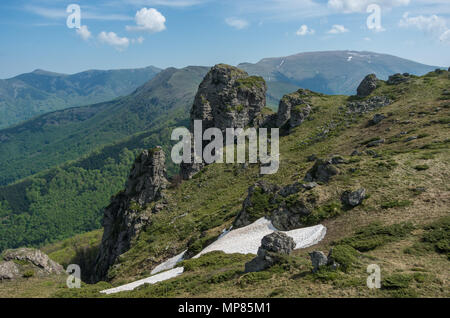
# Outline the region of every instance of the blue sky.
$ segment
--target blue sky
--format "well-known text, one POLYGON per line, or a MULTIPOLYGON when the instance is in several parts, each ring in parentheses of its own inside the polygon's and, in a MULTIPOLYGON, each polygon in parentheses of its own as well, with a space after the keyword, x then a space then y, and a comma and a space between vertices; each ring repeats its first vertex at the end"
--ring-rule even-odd
POLYGON ((0 78, 7 78, 39 68, 62 73, 73 73, 89 69, 109 69, 143 67, 153 65, 163 68, 171 66, 182 67, 189 65, 211 65, 222 62, 235 65, 241 62, 256 62, 262 58, 283 56, 308 51, 331 50, 365 50, 391 54, 432 65, 450 66, 450 0, 122 0, 88 0, 1 0, 0 5, 0 78), (66 21, 69 14, 65 11, 69 4, 78 4, 81 9, 81 29, 67 27, 66 21), (369 4, 377 4, 381 10, 381 27, 369 29, 367 20, 371 13, 366 13, 369 4))

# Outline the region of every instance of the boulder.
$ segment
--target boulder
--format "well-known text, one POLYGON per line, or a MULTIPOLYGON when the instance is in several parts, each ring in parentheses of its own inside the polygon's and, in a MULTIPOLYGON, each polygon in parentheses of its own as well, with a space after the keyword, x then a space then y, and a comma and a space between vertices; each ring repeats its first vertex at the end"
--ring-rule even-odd
POLYGON ((384 143, 385 141, 385 139, 379 139, 372 141, 367 144, 366 147, 374 147, 379 146, 379 145, 384 143))
POLYGON ((258 250, 257 255, 254 259, 245 264, 245 272, 254 272, 263 270, 268 268, 280 261, 280 255, 289 255, 295 248, 296 244, 292 237, 290 237, 284 233, 280 232, 274 232, 270 234, 265 236, 264 236, 261 242, 261 245, 258 250))
POLYGON ((382 121, 382 120, 386 118, 387 117, 382 114, 375 114, 371 120, 369 121, 369 125, 372 126, 376 125, 382 121))
POLYGON ((351 207, 355 207, 361 204, 364 199, 365 199, 366 195, 366 190, 363 188, 361 188, 355 191, 346 191, 342 193, 341 198, 341 202, 346 206, 351 207))
POLYGON ((391 104, 392 100, 385 96, 373 96, 364 100, 348 102, 347 105, 347 113, 348 115, 355 114, 361 114, 369 112, 380 108, 391 104))
POLYGON ((361 97, 365 97, 369 95, 377 88, 377 84, 378 80, 375 74, 369 74, 364 78, 360 84, 357 89, 357 96, 361 97))
POLYGON ((312 270, 314 273, 318 271, 321 267, 326 266, 328 262, 328 259, 326 255, 321 251, 314 251, 308 254, 310 256, 313 268, 313 270, 312 270))
POLYGON ((327 183, 332 177, 338 174, 339 174, 339 170, 333 165, 331 160, 332 159, 328 160, 317 159, 313 166, 310 170, 308 170, 304 179, 305 181, 309 182, 316 181, 323 182, 327 183))

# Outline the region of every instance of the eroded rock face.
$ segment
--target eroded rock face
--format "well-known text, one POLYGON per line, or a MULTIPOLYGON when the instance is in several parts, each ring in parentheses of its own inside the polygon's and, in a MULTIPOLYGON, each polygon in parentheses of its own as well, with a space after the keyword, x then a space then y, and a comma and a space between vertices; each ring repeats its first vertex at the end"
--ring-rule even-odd
POLYGON ((165 155, 162 148, 158 147, 153 149, 144 151, 137 157, 126 183, 126 189, 112 198, 109 206, 105 209, 103 221, 104 232, 93 275, 91 280, 95 282, 107 278, 107 274, 109 269, 116 261, 118 257, 129 249, 132 241, 138 234, 142 228, 150 222, 152 212, 146 209, 146 204, 162 199, 163 195, 162 192, 168 184, 166 177, 165 163, 165 155))
POLYGON ((360 84, 357 89, 357 96, 361 97, 365 97, 371 94, 377 87, 377 82, 378 80, 375 74, 368 74, 363 80, 360 84))
POLYGON ((389 85, 397 85, 402 83, 407 82, 411 79, 410 74, 406 73, 400 74, 401 73, 396 73, 396 74, 389 76, 387 83, 389 85))
POLYGON ((293 93, 285 95, 280 101, 277 116, 276 127, 282 127, 287 124, 292 128, 296 127, 299 125, 310 115, 311 111, 310 100, 312 92, 304 89, 300 89, 293 93))
POLYGON ((294 250, 296 245, 294 240, 290 237, 284 233, 280 232, 274 232, 270 234, 263 237, 262 241, 257 253, 257 257, 245 264, 245 272, 254 272, 263 270, 268 268, 272 266, 277 263, 280 259, 280 255, 288 255, 294 250))
MULTIPOLYGON (((214 127, 218 128, 224 132, 226 128, 237 128, 256 127, 260 125, 269 124, 273 116, 263 116, 262 111, 266 104, 266 93, 267 87, 263 78, 256 76, 250 76, 244 71, 235 67, 223 64, 217 64, 207 74, 199 86, 190 114, 191 124, 190 132, 193 132, 194 120, 202 120, 202 134, 206 129, 214 127)), ((203 163, 192 163, 191 164, 185 163, 181 164, 181 176, 185 179, 189 179, 204 167, 203 163)))
POLYGON ((352 113, 360 114, 372 111, 391 104, 392 102, 388 97, 384 96, 372 96, 374 97, 369 97, 368 99, 361 101, 357 101, 349 102, 347 105, 347 114, 354 114, 352 113))
POLYGON ((0 282, 3 280, 10 280, 15 279, 20 277, 20 270, 19 265, 18 265, 12 261, 8 261, 0 263, 0 282))

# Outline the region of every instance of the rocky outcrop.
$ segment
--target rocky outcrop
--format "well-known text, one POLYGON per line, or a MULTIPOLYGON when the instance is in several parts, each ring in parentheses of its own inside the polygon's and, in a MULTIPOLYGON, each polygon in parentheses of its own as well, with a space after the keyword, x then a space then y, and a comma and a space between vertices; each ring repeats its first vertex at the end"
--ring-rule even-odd
POLYGON ((357 96, 362 97, 366 97, 372 93, 377 87, 377 84, 378 80, 375 74, 368 74, 363 80, 360 84, 357 89, 357 96))
POLYGON ((274 265, 279 262, 281 255, 289 255, 295 248, 296 244, 292 237, 290 237, 284 233, 280 232, 274 232, 270 234, 263 237, 262 241, 257 253, 257 257, 245 264, 245 272, 255 272, 263 270, 268 268, 274 265))
POLYGON ((310 103, 313 92, 305 89, 300 89, 293 93, 285 95, 280 101, 277 116, 276 127, 282 127, 288 123, 289 128, 293 128, 298 126, 309 116, 311 112, 311 108, 310 103))
POLYGON ((365 199, 366 195, 366 190, 363 188, 361 188, 355 191, 346 191, 342 193, 341 198, 341 202, 345 205, 343 206, 351 207, 355 207, 361 204, 364 199, 365 199))
POLYGON ((47 255, 39 250, 30 248, 20 248, 13 250, 6 250, 3 254, 3 260, 5 261, 0 263, 0 280, 9 280, 19 278, 25 276, 37 275, 42 276, 54 274, 61 274, 65 273, 64 268, 59 264, 50 259, 47 255))
POLYGON ((406 73, 400 74, 401 73, 396 73, 396 74, 389 76, 389 77, 386 83, 389 85, 397 85, 402 83, 407 82, 411 80, 411 78, 410 74, 406 73))
POLYGON ((113 197, 109 206, 105 209, 103 221, 104 232, 98 256, 91 280, 98 281, 107 278, 107 274, 109 269, 116 261, 118 257, 129 249, 132 241, 139 233, 143 227, 150 222, 152 211, 146 208, 146 204, 162 199, 163 195, 162 191, 167 187, 168 183, 166 178, 165 161, 165 155, 163 151, 159 146, 153 149, 144 151, 137 157, 127 180, 125 190, 113 197))
POLYGON ((262 180, 256 183, 248 189, 248 194, 243 203, 242 209, 237 216, 233 224, 235 228, 246 226, 263 216, 271 220, 272 224, 279 230, 287 231, 303 227, 303 218, 311 214, 315 207, 317 199, 313 196, 303 195, 299 192, 308 190, 305 186, 297 182, 282 188, 276 185, 271 184, 262 180))
MULTIPOLYGON (((273 116, 263 116, 262 111, 266 104, 266 91, 267 87, 263 78, 258 76, 249 76, 246 72, 235 67, 223 64, 217 64, 206 75, 199 87, 190 113, 191 125, 191 133, 193 129, 194 120, 202 120, 202 132, 209 128, 215 127, 225 131, 226 128, 245 128, 245 127, 262 125, 269 122, 273 116)), ((182 179, 189 179, 204 167, 204 163, 184 163, 180 165, 182 179)))

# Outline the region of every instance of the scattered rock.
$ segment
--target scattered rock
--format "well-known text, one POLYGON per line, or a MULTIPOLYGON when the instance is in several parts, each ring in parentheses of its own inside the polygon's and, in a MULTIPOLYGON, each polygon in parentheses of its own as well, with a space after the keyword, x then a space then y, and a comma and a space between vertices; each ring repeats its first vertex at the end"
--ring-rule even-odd
POLYGON ((362 155, 362 152, 358 151, 359 150, 354 150, 351 154, 351 156, 358 156, 362 155))
POLYGON ((320 268, 321 267, 326 266, 328 262, 328 259, 326 255, 321 251, 314 251, 310 253, 309 254, 313 266, 313 270, 312 270, 314 273, 318 271, 320 268))
POLYGON ((375 140, 370 142, 365 146, 368 147, 374 147, 379 146, 379 145, 384 143, 385 141, 385 139, 377 139, 379 140, 375 140))
POLYGON ((255 272, 263 270, 268 268, 272 266, 277 263, 280 259, 280 255, 289 255, 294 249, 296 245, 294 240, 290 237, 284 233, 280 232, 274 232, 270 234, 265 236, 264 236, 261 242, 261 245, 258 250, 257 255, 254 259, 245 264, 245 272, 255 272))
POLYGON ((314 161, 318 159, 317 155, 313 154, 307 157, 307 161, 310 162, 314 161))
POLYGON ((354 207, 360 205, 365 198, 366 194, 366 190, 363 188, 361 188, 355 191, 346 191, 342 193, 341 197, 341 201, 345 206, 354 207))
POLYGON ((332 177, 338 174, 339 174, 339 170, 332 164, 332 160, 327 160, 317 159, 312 168, 307 172, 305 177, 304 180, 308 182, 316 181, 323 182, 328 182, 331 178, 332 177))
POLYGON ((365 97, 369 95, 377 88, 377 84, 378 80, 375 74, 369 74, 364 78, 360 84, 357 89, 357 96, 361 97, 365 97))
POLYGON ((418 136, 412 136, 407 138, 406 137, 405 142, 408 142, 418 139, 418 136))
POLYGON ((392 102, 388 97, 384 96, 374 96, 367 99, 360 101, 354 101, 347 103, 347 114, 351 115, 352 114, 361 114, 372 111, 377 109, 391 104, 392 102))
POLYGON ((346 160, 341 156, 333 156, 331 159, 331 163, 336 165, 341 164, 345 164, 346 162, 346 160))
POLYGON ((302 187, 306 190, 310 190, 318 186, 319 185, 315 182, 311 182, 303 184, 302 183, 302 187))
POLYGON ((375 114, 373 118, 369 121, 369 125, 371 126, 376 125, 382 121, 382 120, 386 118, 387 117, 382 114, 375 114))

